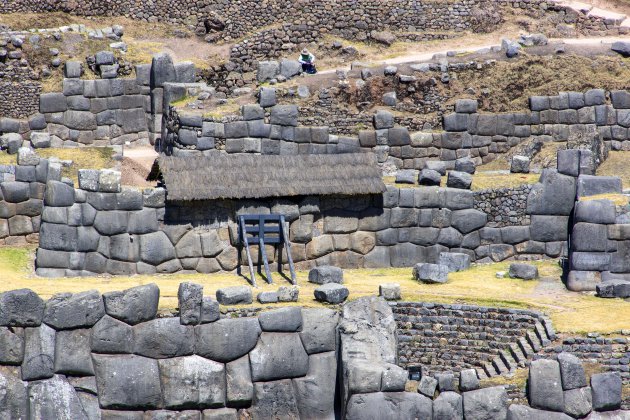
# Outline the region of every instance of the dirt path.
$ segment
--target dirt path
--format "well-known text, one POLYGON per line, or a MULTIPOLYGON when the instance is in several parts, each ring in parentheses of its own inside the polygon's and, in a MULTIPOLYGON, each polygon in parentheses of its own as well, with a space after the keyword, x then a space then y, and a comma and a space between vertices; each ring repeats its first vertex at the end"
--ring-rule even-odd
POLYGON ((158 154, 152 146, 140 146, 142 147, 125 148, 123 152, 123 159, 121 163, 121 170, 122 184, 125 185, 140 187, 150 187, 155 186, 155 183, 146 181, 148 175, 158 154))

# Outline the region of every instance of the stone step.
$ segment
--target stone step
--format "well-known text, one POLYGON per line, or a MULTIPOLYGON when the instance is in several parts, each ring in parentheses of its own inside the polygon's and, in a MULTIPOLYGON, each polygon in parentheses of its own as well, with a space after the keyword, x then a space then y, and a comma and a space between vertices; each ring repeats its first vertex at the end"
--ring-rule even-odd
POLYGON ((537 322, 534 327, 534 331, 539 340, 542 347, 546 347, 546 346, 550 345, 550 341, 548 337, 545 329, 542 324, 537 322))
POLYGON ((512 357, 509 349, 505 349, 501 351, 499 355, 502 361, 510 372, 514 371, 518 366, 516 362, 512 357))
POLYGON ((484 368, 481 368, 477 367, 476 370, 478 378, 481 380, 488 378, 489 378, 484 368))
POLYGON ((531 346, 528 342, 526 338, 522 337, 521 336, 518 340, 518 345, 519 347, 526 359, 530 359, 533 356, 534 352, 531 346))
POLYGON ((492 365, 498 375, 501 375, 509 373, 509 369, 508 368, 503 361, 501 357, 502 356, 497 356, 492 360, 492 365))
POLYGON ((532 331, 527 331, 526 334, 526 338, 528 343, 531 347, 534 353, 538 353, 541 349, 541 344, 540 340, 536 334, 532 331))
POLYGON ((541 322, 545 329, 548 339, 552 341, 556 340, 557 336, 554 328, 552 323, 550 319, 546 317, 541 317, 541 322))
POLYGON ((491 362, 487 362, 483 364, 483 369, 487 377, 489 378, 493 377, 497 375, 497 371, 496 370, 491 362))
POLYGON ((510 344, 510 352, 512 357, 515 361, 519 367, 525 367, 525 363, 527 359, 517 343, 514 343, 510 344))

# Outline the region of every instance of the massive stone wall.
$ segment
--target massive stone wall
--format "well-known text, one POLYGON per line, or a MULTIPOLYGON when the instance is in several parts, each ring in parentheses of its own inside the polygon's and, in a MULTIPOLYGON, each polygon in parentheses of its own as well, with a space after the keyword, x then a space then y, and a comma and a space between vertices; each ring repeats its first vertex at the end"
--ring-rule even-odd
POLYGON ((330 309, 305 309, 289 307, 268 311, 255 318, 219 319, 219 303, 208 297, 204 298, 202 288, 180 285, 180 317, 156 317, 160 292, 155 283, 123 291, 106 293, 102 296, 95 290, 74 294, 58 294, 45 302, 31 290, 23 289, 0 294, 0 415, 4 418, 63 418, 81 420, 107 418, 148 418, 235 419, 243 416, 254 419, 283 418, 333 418, 337 371, 336 332, 338 315, 330 309))
MULTIPOLYGON (((237 214, 283 213, 289 225, 292 255, 299 268, 306 269, 318 265, 334 265, 347 268, 376 267, 410 267, 419 262, 437 262, 441 252, 462 252, 479 262, 499 261, 510 258, 558 257, 566 249, 566 229, 559 229, 565 236, 550 235, 546 226, 508 226, 501 228, 486 228, 487 214, 475 209, 472 191, 437 187, 401 188, 390 187, 383 195, 351 197, 301 197, 264 200, 169 202, 165 189, 134 190, 120 187, 119 181, 109 182, 110 172, 83 170, 79 174, 80 188, 74 189, 66 184, 51 182, 47 187, 55 189, 56 200, 45 201, 37 260, 37 273, 46 276, 80 275, 98 273, 123 274, 143 274, 195 270, 201 272, 231 271, 238 267, 237 214)), ((278 251, 271 248, 266 251, 274 262, 278 260, 278 251)))

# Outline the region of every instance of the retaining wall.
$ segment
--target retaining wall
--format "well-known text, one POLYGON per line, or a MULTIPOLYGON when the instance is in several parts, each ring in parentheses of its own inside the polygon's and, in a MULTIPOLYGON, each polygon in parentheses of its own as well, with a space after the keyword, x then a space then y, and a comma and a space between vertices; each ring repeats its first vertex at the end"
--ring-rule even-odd
POLYGON ((282 418, 333 418, 337 369, 336 336, 338 314, 328 309, 282 308, 251 318, 219 319, 219 304, 211 299, 202 297, 202 289, 179 299, 183 317, 156 317, 160 289, 151 284, 119 292, 106 293, 103 297, 96 291, 56 295, 46 303, 30 290, 24 289, 0 294, 0 390, 0 416, 8 418, 70 418, 74 419, 125 418, 156 418, 235 419, 244 416, 255 419, 282 418))

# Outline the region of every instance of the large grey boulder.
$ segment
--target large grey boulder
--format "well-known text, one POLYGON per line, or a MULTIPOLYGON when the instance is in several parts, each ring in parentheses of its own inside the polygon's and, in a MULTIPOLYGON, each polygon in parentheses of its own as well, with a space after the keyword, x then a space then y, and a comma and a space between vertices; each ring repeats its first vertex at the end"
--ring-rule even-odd
POLYGON ((431 419, 433 411, 432 401, 428 398, 420 394, 407 392, 375 392, 377 393, 359 394, 352 395, 348 401, 345 418, 349 420, 371 420, 394 419, 431 419))
POLYGON ((557 359, 559 364, 562 382, 562 386, 564 390, 570 390, 587 386, 585 371, 579 358, 572 354, 563 352, 557 355, 557 359))
POLYGON ((445 283, 448 279, 449 267, 445 265, 438 264, 424 263, 419 263, 414 266, 413 271, 413 276, 415 280, 421 281, 425 283, 445 283))
POLYGON ((249 355, 244 356, 225 365, 226 381, 226 398, 228 406, 239 407, 245 407, 250 405, 253 398, 253 393, 254 389, 251 377, 251 370, 249 360, 249 355))
POLYGON ((346 287, 336 283, 327 283, 315 289, 314 292, 315 299, 319 301, 333 304, 337 304, 341 303, 346 300, 349 294, 349 290, 346 287))
POLYGON ((391 112, 383 110, 379 110, 374 114, 373 120, 374 128, 378 130, 383 129, 388 129, 394 127, 394 116, 391 112))
POLYGON ((58 331, 56 335, 54 367, 56 373, 62 373, 68 375, 84 376, 95 375, 91 358, 90 333, 90 329, 74 329, 68 330, 58 331))
POLYGON ((465 419, 485 420, 506 419, 508 406, 508 398, 506 390, 503 386, 495 386, 476 390, 463 393, 463 407, 465 419))
POLYGON ((434 398, 438 383, 437 379, 426 375, 423 375, 420 380, 417 387, 417 392, 427 397, 432 399, 434 398))
POLYGON ((302 70, 301 64, 297 60, 293 60, 283 59, 280 63, 280 74, 288 79, 300 74, 302 70))
POLYGON ((120 320, 130 325, 134 325, 155 318, 157 311, 160 291, 156 284, 152 283, 147 285, 139 286, 122 291, 110 292, 103 294, 105 309, 106 313, 112 317, 120 320))
POLYGON ((527 280, 532 280, 538 278, 538 269, 535 265, 523 263, 512 263, 509 267, 508 275, 512 278, 527 280))
POLYGON ((293 384, 295 392, 300 418, 309 419, 330 419, 334 418, 334 406, 335 394, 331 391, 335 389, 336 379, 337 363, 335 351, 317 354, 309 357, 309 369, 306 376, 293 379, 293 384))
POLYGON ((473 231, 481 228, 485 226, 487 221, 487 214, 481 211, 473 209, 454 210, 451 214, 451 225, 463 234, 467 234, 473 231))
POLYGON ((569 216, 537 215, 532 215, 531 218, 530 230, 531 240, 535 241, 544 242, 565 241, 568 236, 568 226, 569 216))
POLYGON ((448 271, 450 272, 466 270, 470 267, 470 255, 459 252, 440 252, 440 256, 439 265, 444 265, 448 267, 448 271))
POLYGON ((94 353, 111 353, 115 354, 120 353, 132 353, 134 348, 133 333, 133 328, 128 324, 106 315, 97 322, 91 330, 91 348, 94 353))
POLYGON ((203 286, 195 283, 184 282, 179 284, 178 293, 178 303, 180 314, 180 321, 182 325, 196 325, 200 323, 203 298, 203 286))
POLYGON ((44 313, 43 322, 59 330, 86 327, 91 327, 101 318, 105 315, 105 310, 102 297, 98 291, 94 290, 74 294, 68 293, 55 294, 46 304, 44 313))
POLYGON ((67 184, 62 182, 53 180, 48 182, 46 186, 46 191, 44 199, 44 204, 53 207, 64 207, 73 205, 75 201, 74 189, 67 184))
POLYGON ((595 291, 597 284, 601 282, 601 273, 594 271, 583 271, 571 270, 568 275, 566 285, 567 289, 573 291, 577 292, 584 291, 595 291))
POLYGON ((261 326, 262 331, 269 332, 296 332, 302 329, 302 315, 300 307, 286 307, 260 313, 258 318, 261 326))
POLYGON ((531 362, 528 379, 528 399, 531 407, 546 410, 562 412, 564 406, 564 402, 559 362, 554 360, 540 359, 531 362))
POLYGON ((530 161, 529 157, 516 155, 512 157, 511 162, 510 172, 515 173, 530 173, 530 161))
POLYGON ((527 212, 531 214, 542 215, 569 215, 573 208, 576 195, 576 181, 574 177, 561 174, 554 170, 548 169, 544 169, 539 182, 533 186, 528 196, 527 203, 527 212))
POLYGON ((509 406, 507 413, 507 420, 570 420, 573 418, 566 414, 562 413, 548 411, 535 409, 524 405, 513 404, 509 406))
POLYGON ((612 278, 605 281, 596 285, 595 287, 598 297, 611 298, 617 297, 620 298, 625 298, 630 297, 630 281, 620 279, 616 279, 612 278))
POLYGON ((260 337, 256 346, 249 354, 252 372, 252 379, 254 382, 299 377, 306 375, 309 365, 309 357, 302 345, 298 334, 294 333, 273 333, 263 332, 260 337))
POLYGON ((55 330, 44 324, 35 328, 25 328, 25 339, 24 360, 21 367, 22 379, 27 381, 49 378, 53 376, 54 372, 55 336, 55 330))
POLYGON ((276 61, 261 61, 258 63, 257 78, 258 82, 264 82, 276 78, 280 72, 280 64, 276 61))
POLYGON ((580 175, 577 181, 577 197, 583 197, 604 194, 622 194, 622 185, 620 177, 608 176, 580 175))
POLYGON ((216 293, 216 298, 219 303, 223 305, 251 304, 253 300, 253 296, 251 288, 248 286, 234 286, 218 289, 216 293))
POLYGON ((19 289, 6 292, 0 294, 0 326, 25 327, 33 327, 41 324, 44 312, 44 302, 36 293, 29 289, 19 289))
POLYGON ((462 172, 470 174, 474 174, 476 170, 476 165, 474 161, 469 157, 465 157, 455 160, 455 168, 454 166, 455 171, 462 172))
POLYGON ((101 407, 107 409, 148 409, 159 408, 162 404, 161 388, 158 364, 156 360, 134 355, 100 355, 94 354, 93 359, 96 376, 99 402, 101 407))
POLYGON ((292 381, 288 379, 275 381, 259 382, 254 384, 254 398, 251 410, 250 409, 253 419, 295 419, 300 418, 300 416, 294 389, 292 385, 292 381))
POLYGON ((270 119, 270 123, 272 124, 284 126, 298 126, 298 110, 297 106, 293 105, 276 105, 271 108, 270 119))
POLYGON ((35 382, 30 384, 28 389, 30 418, 37 419, 66 419, 89 420, 75 390, 68 382, 65 377, 56 374, 53 378, 35 382))
POLYGON ((152 265, 158 265, 166 261, 174 260, 176 256, 174 247, 166 234, 161 231, 140 235, 140 255, 142 261, 152 265))
POLYGON ((438 171, 426 168, 421 170, 418 176, 418 184, 424 186, 439 186, 441 182, 441 175, 438 171))
POLYGON ((314 268, 309 271, 308 280, 309 282, 322 285, 323 284, 332 283, 343 284, 343 271, 341 268, 332 266, 320 266, 314 268))
POLYGON ((311 354, 334 351, 336 348, 336 332, 339 321, 339 313, 330 309, 324 309, 306 308, 302 310, 302 329, 299 334, 303 345, 307 353, 311 354))
POLYGON ((224 364, 216 362, 194 355, 195 356, 180 357, 162 360, 158 362, 163 400, 165 408, 174 409, 185 407, 220 407, 225 405, 226 386, 225 381, 225 368, 224 364))
POLYGON ((480 384, 479 379, 477 373, 475 369, 465 369, 460 371, 459 386, 459 391, 464 392, 474 390, 479 388, 480 384))
POLYGON ((196 347, 195 352, 199 355, 217 361, 226 363, 239 358, 247 354, 255 347, 261 332, 259 321, 254 318, 239 318, 235 319, 223 319, 216 322, 202 325, 195 327, 196 347))
POLYGON ((176 79, 176 71, 172 59, 168 53, 160 53, 153 56, 152 60, 150 78, 150 83, 152 87, 162 87, 167 82, 174 82, 176 79))
POLYGON ((433 420, 440 420, 463 419, 463 413, 462 396, 456 392, 450 391, 440 392, 438 397, 433 402, 433 420))
POLYGON ((592 392, 590 387, 584 387, 564 391, 564 412, 574 418, 582 418, 588 415, 592 410, 592 392))
POLYGON ((614 224, 616 215, 615 210, 615 204, 609 200, 588 200, 586 201, 577 201, 575 208, 575 223, 583 222, 597 224, 614 224))
POLYGON ((473 181, 472 177, 469 173, 456 171, 453 170, 448 172, 447 183, 447 187, 453 188, 464 189, 470 189, 473 181))
POLYGON ((618 372, 608 372, 591 375, 591 380, 592 398, 593 410, 600 411, 609 411, 618 409, 621 407, 622 395, 622 381, 618 372))
POLYGON ((630 42, 621 41, 617 41, 612 43, 611 48, 612 51, 616 52, 624 57, 626 57, 630 56, 630 42))
POLYGON ((182 325, 178 318, 157 318, 134 326, 134 353, 140 355, 157 359, 189 355, 193 354, 195 341, 194 330, 191 326, 182 325))
POLYGON ((28 418, 28 406, 29 404, 26 383, 21 380, 10 371, 0 369, 0 418, 9 420, 12 419, 24 419, 28 418))
POLYGON ((0 327, 0 364, 13 365, 19 365, 23 362, 24 352, 24 340, 22 336, 17 334, 9 328, 4 327, 0 327))

